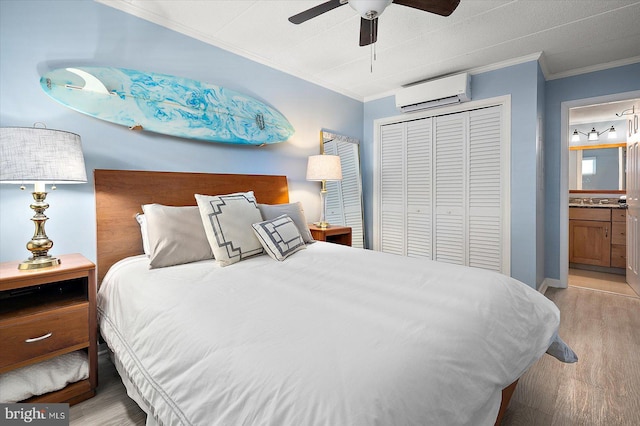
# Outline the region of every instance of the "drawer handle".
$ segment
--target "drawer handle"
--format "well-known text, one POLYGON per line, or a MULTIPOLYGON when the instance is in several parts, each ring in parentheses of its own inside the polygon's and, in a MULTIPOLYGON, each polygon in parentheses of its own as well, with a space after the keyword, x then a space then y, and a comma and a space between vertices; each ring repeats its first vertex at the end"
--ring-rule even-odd
POLYGON ((42 336, 34 338, 30 338, 25 340, 25 343, 31 343, 43 340, 48 338, 52 336, 52 332, 50 332, 42 336))

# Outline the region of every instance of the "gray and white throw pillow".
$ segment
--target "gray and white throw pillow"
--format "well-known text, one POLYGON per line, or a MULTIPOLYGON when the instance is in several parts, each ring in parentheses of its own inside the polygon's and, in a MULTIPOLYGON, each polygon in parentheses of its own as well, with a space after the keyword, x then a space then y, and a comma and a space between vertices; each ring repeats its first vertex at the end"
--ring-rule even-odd
POLYGON ((158 204, 148 204, 142 206, 144 213, 144 219, 148 236, 148 245, 150 264, 151 269, 193 262, 214 258, 205 233, 197 206, 169 206, 158 204))
POLYGON ((306 248, 305 244, 300 234, 296 225, 288 215, 282 215, 276 218, 253 224, 252 226, 256 235, 269 256, 276 260, 281 261, 298 251, 306 248))
POLYGON ((315 241, 312 236, 308 226, 302 205, 299 201, 294 203, 272 205, 266 204, 257 204, 262 214, 263 220, 270 220, 285 214, 289 216, 297 227, 302 238, 305 243, 312 243, 315 241))
POLYGON ((264 253, 262 245, 254 233, 251 225, 263 220, 257 205, 254 194, 251 190, 250 192, 212 196, 197 194, 195 196, 199 209, 201 218, 209 244, 216 260, 222 266, 227 266, 252 256, 264 253))

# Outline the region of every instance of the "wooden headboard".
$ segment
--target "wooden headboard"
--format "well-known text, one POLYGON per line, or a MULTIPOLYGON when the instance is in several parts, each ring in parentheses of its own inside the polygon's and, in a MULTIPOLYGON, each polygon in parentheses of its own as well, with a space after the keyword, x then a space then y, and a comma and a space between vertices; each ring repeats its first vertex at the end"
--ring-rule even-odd
POLYGON ((94 174, 94 182, 96 205, 97 237, 97 260, 98 282, 99 284, 108 270, 118 260, 143 253, 140 231, 135 215, 142 212, 141 205, 155 203, 173 206, 196 205, 194 194, 217 195, 237 192, 254 191, 257 201, 266 204, 280 204, 289 202, 286 176, 222 174, 167 172, 111 170, 95 169, 94 174))

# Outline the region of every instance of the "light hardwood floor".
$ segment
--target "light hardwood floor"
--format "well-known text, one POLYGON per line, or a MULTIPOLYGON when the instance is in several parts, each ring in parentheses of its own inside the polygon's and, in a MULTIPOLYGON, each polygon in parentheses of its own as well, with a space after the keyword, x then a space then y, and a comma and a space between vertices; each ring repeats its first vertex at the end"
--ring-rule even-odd
POLYGON ((569 286, 584 288, 602 291, 634 297, 640 297, 626 282, 626 277, 623 275, 612 274, 571 268, 569 269, 568 282, 569 286))
MULTIPOLYGON (((640 298, 575 287, 567 289, 549 289, 546 294, 561 310, 560 336, 572 347, 579 357, 578 363, 567 365, 545 354, 520 380, 501 426, 525 425, 556 426, 640 426, 640 298)), ((96 397, 70 408, 71 426, 95 425, 145 425, 145 415, 127 395, 115 369, 106 356, 101 356, 99 364, 99 387, 96 397)))
POLYGON ((502 425, 572 425, 633 426, 640 425, 640 298, 575 287, 566 289, 549 289, 546 294, 561 310, 560 335, 578 355, 579 361, 574 364, 564 364, 547 355, 544 356, 525 373, 519 382, 502 425))

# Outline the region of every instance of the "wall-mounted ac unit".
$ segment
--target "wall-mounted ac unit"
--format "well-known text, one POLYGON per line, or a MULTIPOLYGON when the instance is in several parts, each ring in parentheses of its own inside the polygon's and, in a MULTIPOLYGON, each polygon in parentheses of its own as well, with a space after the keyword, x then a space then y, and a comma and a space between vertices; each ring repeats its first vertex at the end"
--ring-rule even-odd
POLYGON ((471 100, 470 74, 464 73, 434 80, 429 81, 400 89, 395 95, 396 107, 403 112, 409 112, 431 108, 439 106, 463 102, 471 100))

